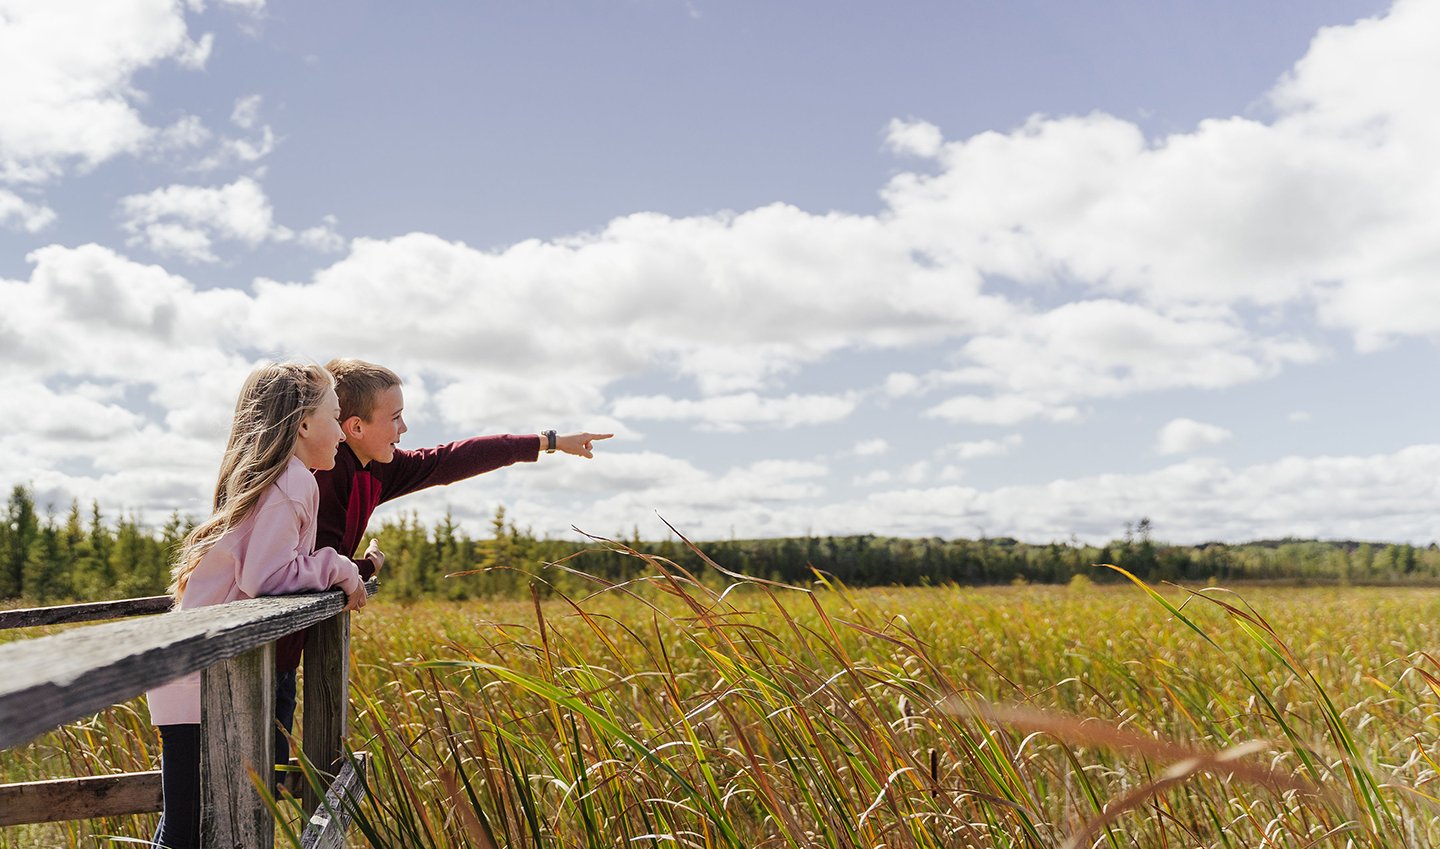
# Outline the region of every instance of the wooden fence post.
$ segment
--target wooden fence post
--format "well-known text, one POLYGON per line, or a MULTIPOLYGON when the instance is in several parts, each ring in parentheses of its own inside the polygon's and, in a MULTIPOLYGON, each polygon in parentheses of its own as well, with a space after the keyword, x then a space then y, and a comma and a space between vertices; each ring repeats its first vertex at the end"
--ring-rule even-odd
MULTIPOLYGON (((333 775, 342 767, 343 743, 347 732, 348 690, 348 676, 350 649, 350 613, 344 611, 330 619, 312 626, 304 652, 303 701, 303 752, 314 768, 333 775)), ((303 791, 304 808, 307 813, 314 812, 320 800, 307 781, 303 791)))
POLYGON ((274 822, 249 777, 252 770, 268 784, 274 775, 274 643, 266 644, 205 668, 202 674, 201 751, 201 846, 205 849, 250 849, 274 846, 274 822))

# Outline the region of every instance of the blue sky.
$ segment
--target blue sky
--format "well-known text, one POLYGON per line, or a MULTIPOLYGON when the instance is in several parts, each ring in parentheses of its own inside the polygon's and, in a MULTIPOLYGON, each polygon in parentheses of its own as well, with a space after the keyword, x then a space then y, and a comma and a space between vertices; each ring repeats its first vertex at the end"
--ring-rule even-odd
POLYGON ((1162 539, 1190 542, 1296 535, 1428 542, 1434 538, 1440 451, 1428 381, 1440 319, 1433 223, 1440 212, 1440 121, 1429 104, 1440 77, 1436 2, 1176 3, 519 3, 33 2, 0 0, 0 386, 12 403, 0 485, 27 483, 61 510, 74 498, 157 520, 173 510, 201 514, 239 380, 262 358, 356 356, 390 364, 406 378, 413 448, 475 433, 589 429, 617 431, 593 462, 553 457, 405 501, 429 519, 449 508, 478 533, 498 502, 535 531, 664 534, 658 513, 695 538, 841 532, 1105 541, 1146 515, 1162 539))

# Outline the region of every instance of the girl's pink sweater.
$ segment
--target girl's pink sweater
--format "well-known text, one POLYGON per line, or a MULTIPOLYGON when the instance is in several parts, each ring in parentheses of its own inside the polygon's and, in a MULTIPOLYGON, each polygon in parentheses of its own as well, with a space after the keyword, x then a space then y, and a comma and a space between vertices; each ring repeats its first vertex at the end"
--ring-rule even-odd
MULTIPOLYGON (((359 588, 362 582, 356 563, 329 548, 314 552, 319 491, 313 475, 300 460, 292 457, 279 479, 264 494, 245 520, 224 535, 202 558, 190 576, 179 609, 187 609, 260 596, 319 590, 339 586, 349 594, 359 588)), ((200 673, 196 672, 147 692, 153 725, 192 724, 200 722, 200 673)))

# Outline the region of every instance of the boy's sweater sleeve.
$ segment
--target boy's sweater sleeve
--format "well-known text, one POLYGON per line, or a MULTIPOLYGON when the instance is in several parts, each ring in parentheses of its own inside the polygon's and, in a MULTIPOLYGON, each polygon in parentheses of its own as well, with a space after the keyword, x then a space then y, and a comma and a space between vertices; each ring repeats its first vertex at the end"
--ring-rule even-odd
POLYGON ((519 462, 533 462, 538 459, 541 438, 536 435, 495 435, 476 437, 431 448, 412 451, 397 450, 393 460, 383 466, 385 477, 382 501, 387 501, 424 488, 448 484, 519 462))
POLYGON ((309 590, 323 590, 338 586, 352 594, 362 583, 356 564, 331 548, 320 548, 312 554, 301 550, 301 504, 283 498, 262 508, 241 558, 236 582, 240 590, 249 596, 277 595, 309 590))

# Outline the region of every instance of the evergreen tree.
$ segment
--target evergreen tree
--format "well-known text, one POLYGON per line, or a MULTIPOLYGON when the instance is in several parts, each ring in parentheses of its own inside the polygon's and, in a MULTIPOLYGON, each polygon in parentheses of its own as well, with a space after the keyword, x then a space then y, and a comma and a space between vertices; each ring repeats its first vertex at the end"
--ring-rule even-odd
POLYGON ((55 599, 69 598, 70 590, 67 579, 70 564, 65 559, 61 541, 61 531, 51 513, 39 526, 26 557, 23 576, 22 595, 43 605, 55 599))
POLYGON ((21 595, 25 590, 25 577, 27 560, 40 535, 40 526, 32 495, 26 487, 17 484, 12 490, 5 516, 6 531, 0 551, 0 597, 13 597, 21 595))

